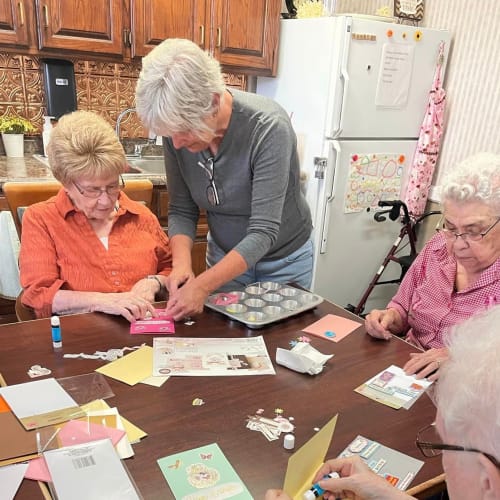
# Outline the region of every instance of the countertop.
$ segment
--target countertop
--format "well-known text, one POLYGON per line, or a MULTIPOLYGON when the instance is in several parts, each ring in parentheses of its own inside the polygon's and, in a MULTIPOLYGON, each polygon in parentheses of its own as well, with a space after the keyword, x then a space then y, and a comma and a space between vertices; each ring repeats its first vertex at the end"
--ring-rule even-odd
MULTIPOLYGON (((5 156, 0 156, 0 192, 4 183, 8 181, 34 181, 53 180, 54 178, 49 167, 45 165, 30 155, 23 158, 8 158, 5 156)), ((162 186, 166 186, 166 176, 160 174, 138 173, 132 174, 124 174, 126 178, 149 178, 154 185, 162 186)))

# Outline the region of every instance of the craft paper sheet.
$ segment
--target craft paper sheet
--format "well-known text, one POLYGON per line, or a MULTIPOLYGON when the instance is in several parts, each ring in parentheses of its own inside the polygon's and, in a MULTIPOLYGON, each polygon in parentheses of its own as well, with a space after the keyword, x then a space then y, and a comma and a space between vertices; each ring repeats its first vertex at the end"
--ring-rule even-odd
POLYGON ((423 461, 414 458, 382 445, 375 441, 370 440, 362 436, 358 435, 339 456, 342 457, 348 457, 354 455, 358 455, 361 459, 365 461, 369 468, 392 484, 392 485, 401 490, 406 490, 413 479, 423 465, 423 461))
POLYGON ((128 474, 109 439, 52 450, 43 454, 51 475, 53 484, 58 500, 101 500, 108 500, 112 498, 123 500, 139 500, 140 498, 128 474))
POLYGON ((319 320, 303 329, 302 331, 334 342, 338 342, 361 326, 362 323, 346 318, 332 314, 327 314, 319 320))
POLYGON ((8 404, 16 416, 27 430, 47 426, 66 421, 72 418, 77 418, 84 415, 77 404, 54 378, 49 378, 0 388, 0 394, 8 404))
POLYGON ((409 409, 433 382, 423 379, 418 379, 413 375, 406 375, 402 368, 392 365, 379 373, 374 377, 354 390, 356 392, 393 408, 398 409, 402 408, 409 409))
POLYGON ((153 338, 153 376, 171 375, 192 376, 231 376, 254 375, 274 375, 275 372, 262 336, 248 338, 184 338, 172 337, 153 338))
POLYGON ((0 468, 0 500, 9 500, 14 498, 21 483, 28 466, 25 462, 20 464, 9 465, 0 468))
POLYGON ((191 500, 224 499, 253 500, 252 496, 231 465, 217 444, 213 443, 205 446, 175 454, 159 459, 158 464, 176 499, 191 500))

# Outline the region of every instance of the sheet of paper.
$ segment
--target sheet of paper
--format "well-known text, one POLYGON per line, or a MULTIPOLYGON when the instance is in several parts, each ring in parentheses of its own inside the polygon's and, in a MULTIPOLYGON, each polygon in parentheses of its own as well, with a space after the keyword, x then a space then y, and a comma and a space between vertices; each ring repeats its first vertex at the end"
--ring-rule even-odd
POLYGON ((109 439, 56 449, 43 454, 48 467, 57 496, 58 500, 85 500, 91 498, 95 500, 107 500, 111 498, 118 498, 122 500, 136 500, 140 498, 113 446, 109 439))
POLYGON ((0 415, 0 461, 37 453, 36 432, 28 431, 24 428, 12 412, 2 412, 0 415))
POLYGON ((338 415, 335 415, 327 424, 289 458, 283 489, 294 500, 302 500, 304 492, 311 487, 313 479, 317 471, 324 462, 332 439, 336 424, 338 415))
POLYGON ((379 107, 400 108, 404 108, 407 103, 412 71, 414 55, 414 45, 390 42, 383 45, 382 53, 375 100, 375 105, 379 107))
POLYGON ((114 361, 95 370, 96 371, 110 377, 123 382, 129 385, 134 385, 152 375, 153 355, 153 349, 149 346, 144 346, 114 361))
POLYGON ((147 334, 151 333, 164 334, 175 334, 175 324, 173 318, 165 313, 165 309, 156 309, 158 316, 136 321, 130 325, 130 334, 147 334))
POLYGON ((151 376, 139 382, 146 385, 150 385, 156 387, 160 387, 171 377, 167 376, 151 376))
MULTIPOLYGON (((120 414, 121 421, 126 432, 130 443, 134 444, 138 442, 143 438, 147 436, 147 433, 132 423, 120 414)), ((105 410, 110 408, 108 404, 103 400, 97 400, 82 406, 82 408, 85 412, 89 412, 101 410, 105 410)))
POLYGON ((205 446, 175 454, 156 460, 176 499, 182 498, 192 500, 233 498, 240 500, 253 500, 252 496, 217 444, 213 443, 205 446))
POLYGON ((105 426, 105 420, 103 417, 104 424, 100 425, 95 423, 82 421, 69 421, 62 426, 58 436, 62 446, 70 446, 103 439, 110 439, 115 447, 117 444, 127 433, 123 430, 105 426))
POLYGON ((193 338, 165 337, 153 339, 154 356, 153 361, 153 375, 202 376, 233 376, 256 375, 274 375, 275 372, 267 351, 266 345, 262 336, 245 338, 193 338))
POLYGON ((382 445, 379 443, 358 435, 346 448, 338 457, 348 457, 353 455, 357 455, 377 474, 384 478, 394 486, 401 490, 406 490, 424 463, 424 462, 382 445))
POLYGON ((32 429, 62 422, 83 415, 83 413, 76 403, 54 378, 39 380, 0 388, 0 394, 26 429, 32 429))
POLYGON ((362 385, 355 389, 356 392, 395 409, 409 409, 433 382, 423 379, 418 379, 412 375, 406 375, 402 368, 392 365, 379 373, 362 385))
POLYGON ((45 482, 50 482, 51 478, 50 473, 43 457, 38 457, 40 458, 35 458, 29 461, 28 468, 25 474, 25 478, 45 482))
POLYGON ((28 464, 23 463, 19 464, 16 464, 0 467, 0 486, 1 484, 0 498, 5 500, 14 498, 22 481, 27 468, 28 468, 28 464))
POLYGON ((346 318, 332 314, 327 314, 319 320, 306 327, 302 331, 334 342, 338 342, 361 326, 363 322, 359 322, 346 318))

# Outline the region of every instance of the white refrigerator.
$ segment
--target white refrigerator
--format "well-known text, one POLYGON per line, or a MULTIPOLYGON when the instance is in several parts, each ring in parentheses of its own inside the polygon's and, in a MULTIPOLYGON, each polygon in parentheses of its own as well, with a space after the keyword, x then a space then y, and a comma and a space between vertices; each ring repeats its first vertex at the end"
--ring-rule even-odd
MULTIPOLYGON (((399 221, 376 222, 373 217, 379 199, 399 199, 404 192, 405 182, 415 149, 438 59, 440 44, 444 45, 444 69, 451 39, 450 32, 386 22, 366 16, 336 16, 319 18, 282 20, 277 78, 258 77, 255 92, 273 98, 288 111, 298 138, 298 146, 305 193, 312 211, 315 254, 312 290, 341 306, 358 303, 401 229, 399 221)), ((364 310, 384 307, 397 289, 395 285, 375 286, 364 310)), ((396 278, 400 273, 399 265, 390 264, 383 275, 383 279, 396 278)))

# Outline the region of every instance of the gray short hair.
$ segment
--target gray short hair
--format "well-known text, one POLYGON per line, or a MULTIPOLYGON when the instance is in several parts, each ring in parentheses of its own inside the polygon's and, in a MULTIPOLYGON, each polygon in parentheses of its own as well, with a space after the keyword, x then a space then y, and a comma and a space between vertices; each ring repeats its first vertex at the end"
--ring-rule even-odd
POLYGON ((142 61, 142 67, 136 89, 136 111, 147 129, 157 134, 168 131, 168 135, 179 132, 190 131, 205 133, 212 130, 202 121, 214 112, 213 103, 214 94, 223 95, 225 86, 219 63, 194 43, 185 39, 167 39, 151 51, 142 61))
POLYGON ((120 175, 124 170, 126 163, 125 153, 112 126, 106 122, 104 118, 91 112, 85 111, 76 111, 62 117, 52 131, 47 149, 49 163, 54 177, 65 186, 83 177, 89 177, 102 178, 120 175))
POLYGON ((500 336, 497 328, 500 323, 500 306, 496 305, 487 311, 474 316, 459 325, 455 326, 447 340, 450 359, 443 364, 437 388, 437 405, 447 434, 461 441, 456 443, 450 443, 479 449, 500 459, 500 336))
POLYGON ((500 155, 483 152, 472 156, 461 162, 446 175, 441 185, 441 202, 451 201, 458 202, 479 201, 491 206, 496 213, 500 216, 500 155))

